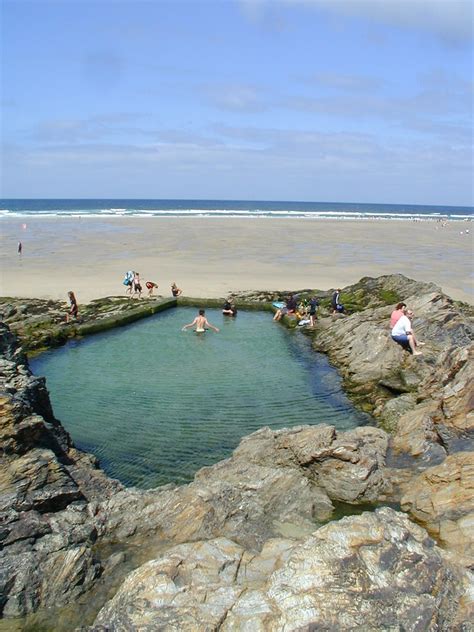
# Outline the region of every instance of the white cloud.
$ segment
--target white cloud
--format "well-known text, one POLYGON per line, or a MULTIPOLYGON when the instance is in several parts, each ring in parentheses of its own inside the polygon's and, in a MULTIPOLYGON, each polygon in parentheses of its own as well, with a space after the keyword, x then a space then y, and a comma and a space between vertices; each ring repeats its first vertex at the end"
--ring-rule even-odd
MULTIPOLYGON (((473 39, 473 0, 280 0, 279 6, 296 7, 314 9, 328 13, 334 16, 354 18, 360 18, 371 23, 380 23, 405 29, 423 31, 428 32, 450 44, 463 44, 473 39)), ((270 0, 260 0, 252 13, 252 20, 263 19, 265 11, 269 11, 276 5, 270 0)), ((248 4, 252 7, 254 3, 247 0, 242 0, 242 5, 247 8, 245 14, 249 15, 248 4)))

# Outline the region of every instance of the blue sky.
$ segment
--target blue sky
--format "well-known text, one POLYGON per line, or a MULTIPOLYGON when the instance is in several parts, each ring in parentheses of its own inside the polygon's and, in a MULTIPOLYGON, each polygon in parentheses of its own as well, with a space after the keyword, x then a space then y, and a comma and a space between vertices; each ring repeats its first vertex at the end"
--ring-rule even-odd
POLYGON ((473 205, 473 0, 331 0, 97 1, 67 0, 43 1, 3 0, 1 20, 2 35, 1 114, 2 168, 1 197, 88 197, 252 199, 473 205))

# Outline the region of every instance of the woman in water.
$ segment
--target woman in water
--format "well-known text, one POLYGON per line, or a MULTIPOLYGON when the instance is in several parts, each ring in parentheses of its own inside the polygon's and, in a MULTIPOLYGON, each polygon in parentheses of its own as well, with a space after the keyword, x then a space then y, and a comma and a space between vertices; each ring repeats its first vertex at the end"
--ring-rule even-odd
POLYGON ((200 333, 204 332, 208 327, 219 333, 219 329, 208 322, 207 318, 205 316, 205 310, 200 308, 198 316, 190 323, 182 327, 182 331, 183 331, 194 326, 196 327, 195 329, 196 333, 200 333))

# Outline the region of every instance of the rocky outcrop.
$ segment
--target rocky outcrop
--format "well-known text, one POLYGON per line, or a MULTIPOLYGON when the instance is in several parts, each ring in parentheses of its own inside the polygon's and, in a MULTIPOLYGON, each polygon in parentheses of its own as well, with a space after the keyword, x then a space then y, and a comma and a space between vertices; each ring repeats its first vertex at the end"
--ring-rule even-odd
MULTIPOLYGON (((170 485, 153 490, 127 489, 103 474, 92 457, 76 450, 52 410, 43 379, 31 375, 25 356, 7 326, 0 325, 0 545, 0 608, 5 617, 21 616, 45 608, 90 602, 95 606, 76 623, 94 630, 151 629, 241 629, 264 630, 356 629, 461 630, 471 616, 467 568, 473 565, 472 453, 466 452, 472 430, 472 316, 469 308, 455 305, 434 286, 396 277, 364 280, 343 292, 355 311, 344 318, 322 317, 312 334, 314 347, 327 353, 341 371, 347 387, 361 406, 369 406, 387 429, 368 427, 340 433, 327 424, 274 431, 264 428, 243 440, 230 458, 198 472, 191 484, 180 487, 170 485), (416 332, 426 343, 424 357, 412 358, 391 342, 386 325, 393 299, 404 298, 417 311, 416 332), (400 504, 405 514, 385 508, 327 523, 334 518, 388 501, 400 504)), ((19 310, 31 325, 32 312, 19 310)), ((269 300, 261 293, 249 301, 269 300)))
POLYGON ((459 611, 459 603, 462 592, 462 577, 456 569, 443 559, 441 552, 422 530, 401 514, 387 508, 327 525, 300 541, 286 539, 268 540, 260 552, 252 553, 230 540, 223 538, 180 545, 144 565, 127 577, 113 599, 102 609, 90 631, 153 629, 194 630, 346 630, 362 629, 375 632, 383 629, 426 630, 453 630, 459 611))
POLYGON ((474 563, 474 452, 459 452, 446 458, 440 465, 428 468, 421 474, 411 481, 409 487, 401 500, 401 508, 421 524, 447 549, 463 559, 466 566, 472 567, 474 563))
POLYGON ((1 354, 0 375, 0 514, 1 518, 0 537, 1 546, 0 557, 0 608, 4 616, 19 616, 33 611, 40 607, 57 606, 68 602, 92 586, 102 567, 91 551, 97 536, 95 526, 90 519, 90 501, 110 496, 123 487, 118 482, 107 478, 94 464, 93 458, 75 450, 69 436, 59 422, 54 418, 44 380, 31 375, 24 356, 14 337, 5 326, 0 326, 0 350, 1 354))
MULTIPOLYGON (((445 449, 450 440, 462 431, 466 434, 474 430, 473 423, 474 418, 472 388, 474 376, 472 360, 474 333, 472 308, 461 308, 430 284, 414 285, 413 281, 397 276, 375 279, 365 279, 357 284, 359 294, 364 286, 366 294, 381 292, 380 285, 385 278, 388 292, 395 286, 405 302, 415 311, 414 328, 418 338, 424 342, 423 356, 413 357, 391 340, 388 324, 393 305, 378 307, 353 314, 344 318, 322 318, 312 334, 314 348, 327 354, 341 372, 347 390, 359 404, 369 408, 384 426, 402 437, 405 431, 404 415, 409 420, 418 408, 426 430, 426 446, 433 443, 432 438, 437 435, 437 443, 445 449)), ((401 440, 396 444, 399 450, 406 450, 408 442, 401 440)))

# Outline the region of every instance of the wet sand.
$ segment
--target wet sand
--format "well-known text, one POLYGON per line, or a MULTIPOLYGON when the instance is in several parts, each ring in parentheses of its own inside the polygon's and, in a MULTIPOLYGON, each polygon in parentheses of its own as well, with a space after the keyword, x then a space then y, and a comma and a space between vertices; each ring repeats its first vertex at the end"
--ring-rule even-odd
POLYGON ((231 291, 317 288, 322 290, 349 285, 366 276, 400 273, 418 280, 434 282, 453 298, 473 303, 473 243, 471 223, 450 221, 444 228, 437 221, 354 220, 202 218, 92 218, 91 217, 1 218, 0 223, 0 294, 4 296, 53 298, 66 300, 67 290, 74 290, 79 302, 87 302, 94 298, 125 293, 122 283, 125 272, 130 269, 139 271, 143 281, 152 280, 159 284, 157 294, 169 297, 171 281, 176 281, 186 295, 197 297, 224 297, 231 291), (23 255, 17 255, 18 240, 23 244, 23 255))

